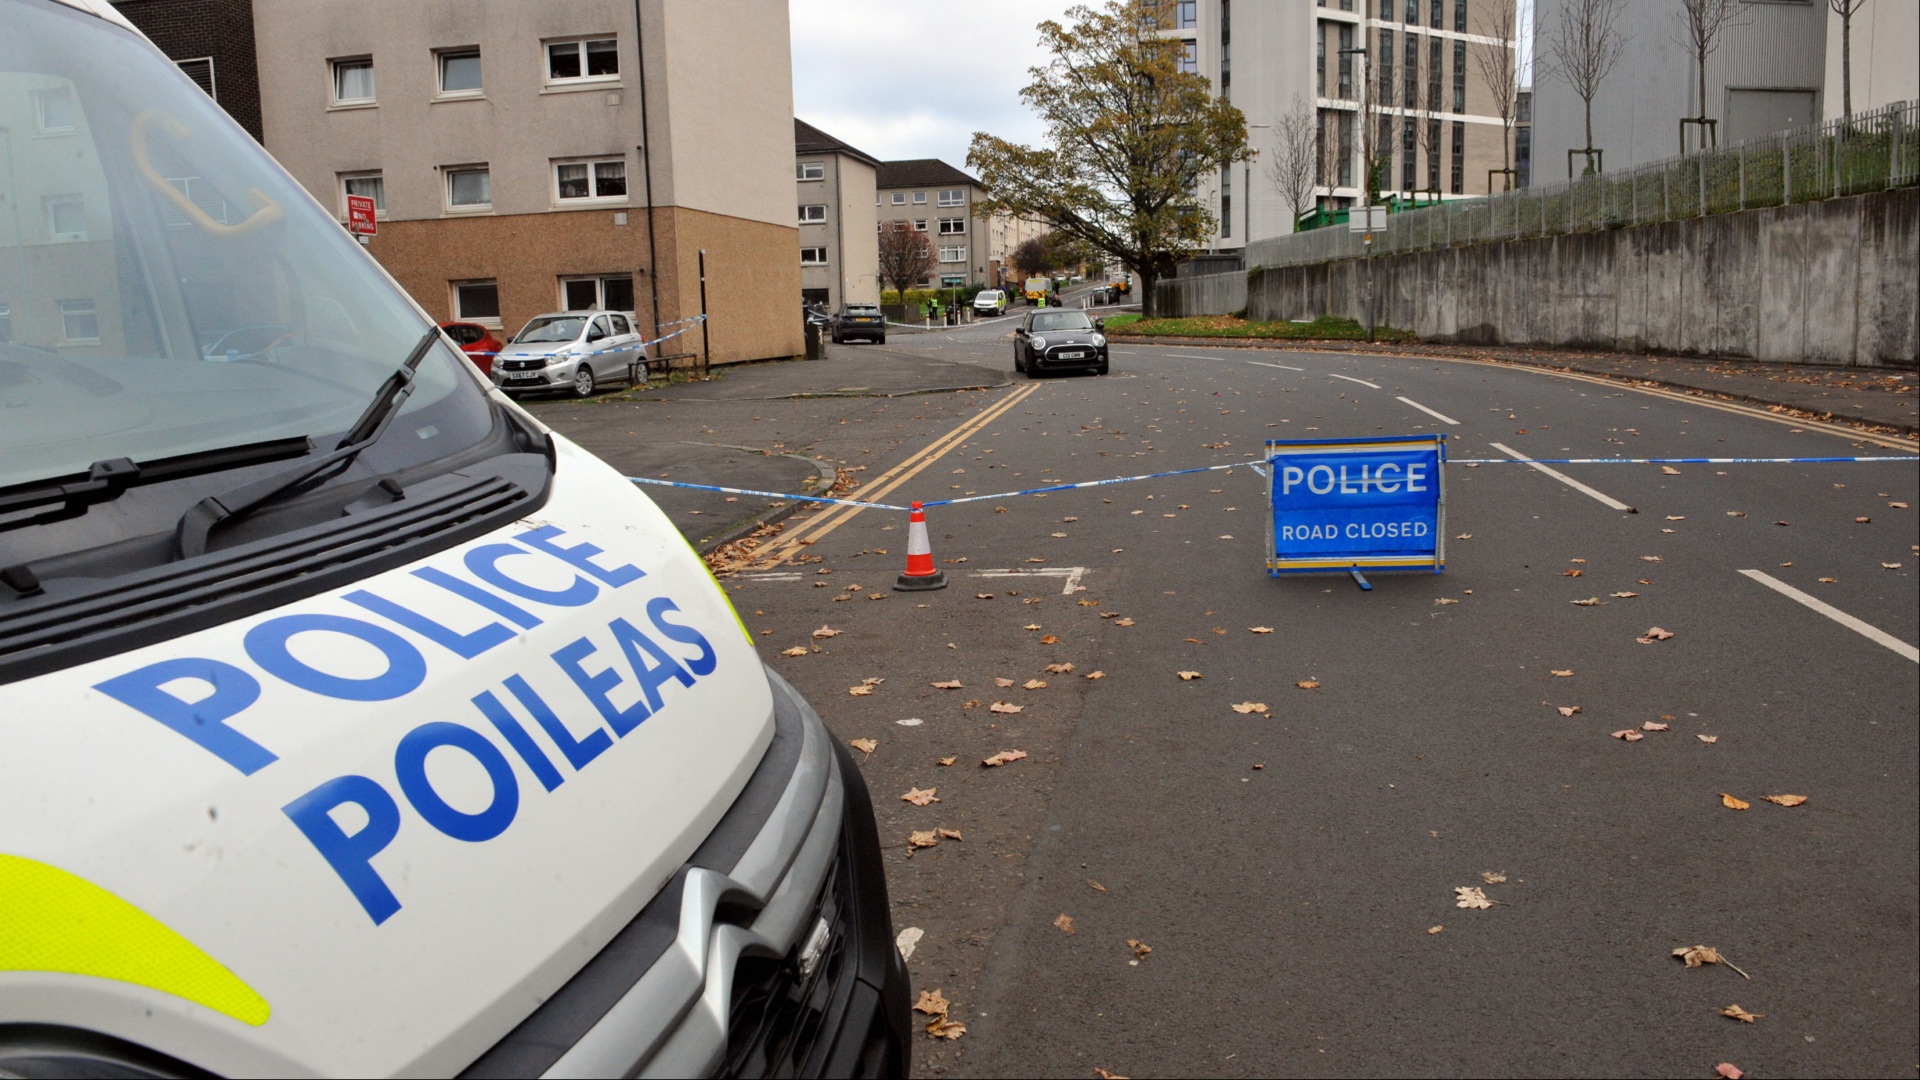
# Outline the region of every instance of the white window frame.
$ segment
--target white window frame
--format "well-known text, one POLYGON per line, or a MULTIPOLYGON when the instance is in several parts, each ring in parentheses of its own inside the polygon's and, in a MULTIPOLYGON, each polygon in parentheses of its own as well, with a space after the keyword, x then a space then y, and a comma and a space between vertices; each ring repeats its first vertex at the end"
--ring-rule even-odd
POLYGON ((603 195, 599 193, 599 175, 596 166, 603 164, 618 163, 623 167, 622 177, 624 182, 628 181, 625 168, 626 158, 622 155, 591 158, 556 159, 550 163, 551 195, 556 205, 574 206, 595 205, 626 205, 630 195, 626 192, 613 195, 603 195), (560 168, 571 165, 586 165, 590 193, 586 196, 566 197, 561 194, 560 183, 560 168))
POLYGON ((455 100, 484 97, 484 63, 480 46, 462 46, 434 50, 436 89, 436 100, 455 100), (482 62, 481 85, 469 89, 450 90, 446 88, 447 60, 469 57, 482 62))
POLYGON ((84 197, 79 194, 62 194, 44 197, 43 201, 48 238, 54 242, 80 242, 88 239, 85 202, 84 197), (56 206, 71 205, 78 207, 81 218, 81 228, 77 231, 60 231, 56 226, 56 206))
POLYGON ((330 108, 363 108, 377 105, 377 72, 371 55, 332 58, 328 62, 330 83, 329 88, 330 108), (341 75, 343 67, 350 65, 358 66, 363 64, 367 67, 373 92, 368 97, 341 97, 341 75))
POLYGON ((32 91, 36 134, 40 136, 63 136, 77 133, 77 124, 49 124, 46 103, 50 98, 65 97, 70 111, 77 114, 78 106, 72 87, 62 86, 45 88, 32 91))
POLYGON ((633 276, 628 274, 611 273, 592 275, 571 275, 563 276, 558 279, 558 288, 560 311, 577 311, 592 310, 597 311, 626 309, 611 309, 607 307, 606 285, 609 280, 624 279, 628 281, 630 290, 633 286, 633 276), (593 282, 596 290, 595 303, 592 309, 577 309, 567 307, 566 292, 568 284, 579 282, 593 282))
POLYGON ((928 200, 926 191, 918 191, 913 193, 912 201, 916 205, 925 205, 928 200))
POLYGON ((928 232, 928 221, 925 219, 915 219, 913 222, 914 231, 924 233, 928 232))
POLYGON ((802 182, 810 182, 823 181, 825 174, 824 162, 818 161, 796 162, 796 180, 802 182))
POLYGON ((61 318, 63 344, 97 344, 102 340, 99 336, 99 314, 97 301, 91 298, 79 298, 58 300, 57 305, 61 318), (94 335, 90 337, 76 337, 71 335, 71 324, 69 320, 73 316, 90 316, 95 320, 94 335))
POLYGON ((824 224, 827 220, 827 204, 801 204, 798 208, 799 213, 798 224, 824 224))
POLYGON ((957 218, 943 218, 938 221, 938 235, 948 236, 967 235, 967 219, 963 217, 957 218))
POLYGON ((347 197, 354 193, 348 189, 352 181, 372 179, 380 182, 380 193, 375 198, 376 220, 385 219, 387 215, 385 205, 383 172, 379 170, 365 170, 338 174, 340 196, 339 213, 341 221, 347 220, 347 197))
POLYGON ((968 250, 965 246, 939 248, 939 263, 959 263, 963 264, 967 262, 968 250))
POLYGON ((906 195, 902 192, 893 192, 891 195, 891 204, 897 206, 906 205, 906 195))
POLYGON ((451 295, 451 305, 454 321, 467 322, 495 329, 502 328, 503 324, 499 313, 499 296, 497 279, 455 280, 449 283, 451 295), (495 290, 496 315, 489 317, 470 315, 462 308, 461 289, 475 286, 492 286, 495 290))
POLYGON ((937 205, 941 207, 957 207, 966 205, 965 189, 951 189, 938 192, 937 205))
POLYGON ((491 188, 490 166, 487 162, 474 164, 443 167, 443 197, 446 214, 458 214, 490 213, 493 207, 491 188), (474 172, 487 174, 487 187, 488 201, 483 204, 455 204, 453 197, 455 175, 474 172))
POLYGON ((617 35, 586 35, 577 37, 548 39, 542 41, 543 84, 549 87, 570 87, 586 85, 604 85, 619 82, 621 77, 619 70, 619 48, 617 35), (613 41, 616 66, 614 74, 587 75, 587 46, 591 43, 613 41), (555 47, 574 46, 581 73, 577 76, 554 76, 552 72, 552 58, 555 47))
POLYGON ((801 260, 800 265, 804 267, 820 267, 829 265, 826 246, 803 246, 801 250, 801 260))
POLYGON ((175 60, 176 66, 199 86, 200 81, 194 74, 190 66, 204 65, 206 74, 206 84, 202 89, 217 103, 217 80, 214 57, 209 56, 175 60))

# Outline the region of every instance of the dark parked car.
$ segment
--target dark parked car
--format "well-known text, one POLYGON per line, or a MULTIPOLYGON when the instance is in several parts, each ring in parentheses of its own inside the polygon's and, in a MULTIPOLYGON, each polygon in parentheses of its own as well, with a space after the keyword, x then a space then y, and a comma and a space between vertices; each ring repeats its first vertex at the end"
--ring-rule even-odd
POLYGON ((832 341, 837 344, 861 338, 881 345, 886 343, 886 322, 880 307, 870 304, 844 304, 834 319, 832 333, 832 341))
POLYGON ((1102 321, 1090 319, 1084 311, 1071 309, 1039 309, 1029 313, 1015 330, 1014 369, 1035 379, 1045 372, 1057 370, 1089 370, 1098 375, 1109 372, 1109 354, 1107 340, 1102 332, 1102 321))
POLYGON ((462 350, 482 374, 490 375, 494 360, 502 348, 502 342, 493 336, 488 328, 475 323, 461 322, 441 323, 441 328, 462 350))

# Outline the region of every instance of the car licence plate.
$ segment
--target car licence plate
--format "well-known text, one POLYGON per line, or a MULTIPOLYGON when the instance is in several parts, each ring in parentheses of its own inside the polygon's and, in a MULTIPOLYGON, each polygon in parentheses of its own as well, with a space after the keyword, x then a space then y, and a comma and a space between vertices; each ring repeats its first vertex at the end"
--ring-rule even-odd
POLYGON ((512 382, 537 382, 543 380, 543 376, 538 373, 523 373, 521 374, 509 374, 505 375, 505 381, 512 382))
POLYGON ((1053 358, 1065 360, 1082 359, 1086 357, 1087 353, 1079 350, 1070 350, 1068 351, 1060 351, 1053 354, 1053 358))

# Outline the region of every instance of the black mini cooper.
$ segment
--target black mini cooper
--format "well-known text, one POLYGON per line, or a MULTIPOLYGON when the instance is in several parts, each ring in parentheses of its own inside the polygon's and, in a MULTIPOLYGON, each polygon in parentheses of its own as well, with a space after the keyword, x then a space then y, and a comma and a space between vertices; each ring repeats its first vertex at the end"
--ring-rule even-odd
POLYGON ((1098 376, 1109 372, 1109 356, 1107 340, 1101 330, 1103 321, 1090 319, 1084 311, 1069 309, 1039 309, 1027 314, 1015 332, 1014 353, 1014 369, 1034 379, 1046 372, 1061 370, 1089 370, 1098 376))

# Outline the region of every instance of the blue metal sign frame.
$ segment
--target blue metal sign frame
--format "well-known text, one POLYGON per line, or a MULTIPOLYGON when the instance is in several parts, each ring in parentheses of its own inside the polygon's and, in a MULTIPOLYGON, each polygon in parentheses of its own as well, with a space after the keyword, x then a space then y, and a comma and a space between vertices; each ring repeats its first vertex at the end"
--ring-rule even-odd
POLYGON ((1267 567, 1270 575, 1407 571, 1440 574, 1445 567, 1444 432, 1426 435, 1316 440, 1269 440, 1266 444, 1269 497, 1267 521, 1267 567))

